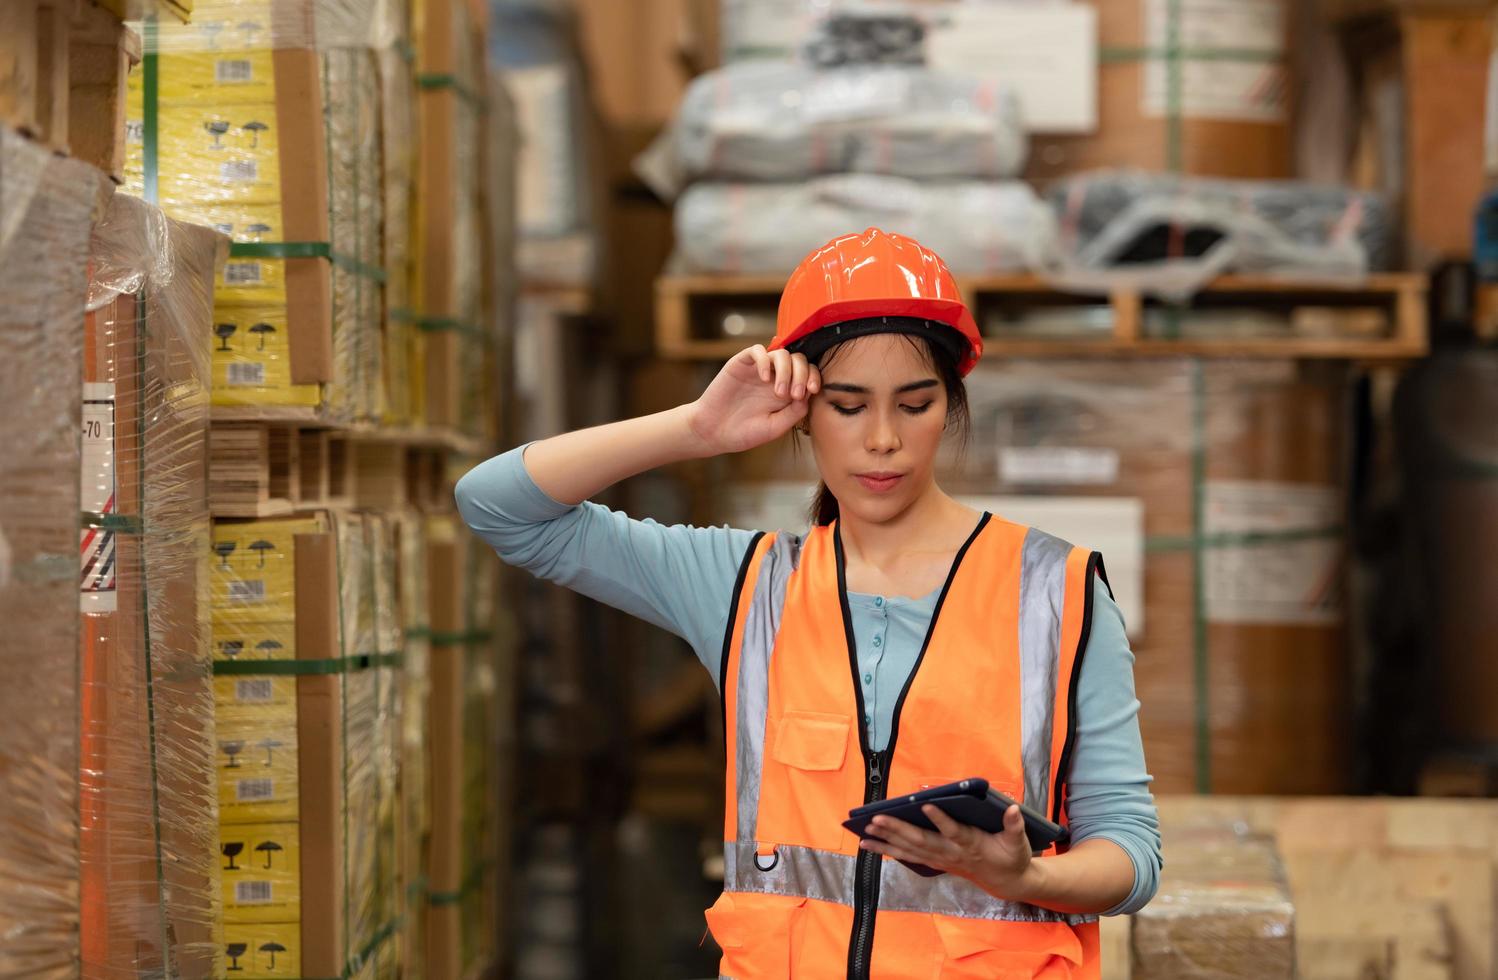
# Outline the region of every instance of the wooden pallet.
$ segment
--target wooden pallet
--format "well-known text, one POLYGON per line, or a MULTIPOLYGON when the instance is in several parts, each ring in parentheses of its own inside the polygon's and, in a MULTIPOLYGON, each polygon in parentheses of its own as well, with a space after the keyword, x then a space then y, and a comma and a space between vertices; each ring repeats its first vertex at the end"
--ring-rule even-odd
POLYGON ((5 0, 0 5, 0 121, 60 152, 70 153, 120 179, 123 173, 125 138, 125 82, 130 67, 142 59, 140 38, 123 25, 118 15, 90 0, 5 0))
MULTIPOLYGON (((1428 350, 1425 276, 1381 273, 1361 283, 1292 283, 1270 279, 1234 276, 1216 279, 1183 308, 1144 299, 1138 291, 1119 287, 1106 297, 1065 292, 1036 277, 1027 275, 973 277, 958 282, 985 335, 985 357, 1191 356, 1206 357, 1335 359, 1396 361, 1422 357, 1428 350), (1214 337, 1205 335, 1210 317, 1259 313, 1284 329, 1272 336, 1214 337), (1045 336, 1009 327, 1036 315, 1050 318, 1045 336)), ((769 334, 784 280, 776 277, 663 276, 656 284, 656 337, 659 354, 671 358, 722 361, 769 334), (730 337, 710 333, 733 314, 743 323, 758 323, 763 332, 730 337)))
POLYGON ((355 507, 391 510, 409 506, 429 512, 449 511, 453 505, 446 466, 449 450, 444 446, 383 437, 377 432, 356 432, 294 426, 238 423, 213 425, 209 439, 209 507, 215 517, 270 518, 313 510, 355 507))

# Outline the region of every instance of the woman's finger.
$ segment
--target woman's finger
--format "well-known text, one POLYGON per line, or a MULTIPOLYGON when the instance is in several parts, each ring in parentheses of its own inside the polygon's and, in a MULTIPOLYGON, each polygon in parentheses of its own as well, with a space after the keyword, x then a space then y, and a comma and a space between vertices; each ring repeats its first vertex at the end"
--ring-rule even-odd
POLYGON ((933 823, 942 837, 959 845, 963 845, 969 841, 974 828, 954 820, 937 806, 928 804, 922 808, 923 812, 933 823))
POLYGON ((747 349, 744 353, 748 354, 756 368, 761 382, 769 382, 772 376, 773 368, 768 352, 762 344, 756 344, 747 349))
POLYGON ((808 375, 809 364, 804 354, 796 353, 792 355, 791 397, 798 400, 803 399, 807 392, 806 384, 808 375))
POLYGON ((808 364, 807 391, 808 395, 814 395, 820 391, 821 387, 821 377, 819 368, 817 366, 808 364))
POLYGON ((776 396, 784 398, 789 398, 791 376, 793 372, 791 361, 791 355, 782 348, 769 353, 775 368, 774 389, 776 396))
POLYGON ((945 849, 949 846, 942 836, 925 830, 907 822, 887 817, 877 817, 873 822, 880 830, 880 836, 898 845, 931 853, 936 853, 945 849))
POLYGON ((1018 805, 1011 805, 1006 811, 1004 817, 1004 828, 1003 833, 1017 839, 1024 836, 1024 820, 1018 805))

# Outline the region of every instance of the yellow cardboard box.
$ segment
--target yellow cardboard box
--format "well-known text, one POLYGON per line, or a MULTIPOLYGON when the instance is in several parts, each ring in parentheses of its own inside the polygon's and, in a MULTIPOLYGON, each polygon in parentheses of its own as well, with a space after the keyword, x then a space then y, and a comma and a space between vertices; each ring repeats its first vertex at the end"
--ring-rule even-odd
POLYGON ((216 714, 218 750, 216 760, 221 824, 255 824, 299 819, 299 782, 297 718, 294 705, 277 713, 267 712, 266 717, 216 714))
POLYGON ((158 113, 158 186, 162 207, 174 215, 179 207, 208 204, 278 204, 282 198, 277 120, 275 106, 185 106, 161 106, 158 113))
POLYGON ((224 927, 226 972, 248 980, 271 980, 275 978, 296 978, 301 976, 301 924, 294 923, 226 923, 224 927))
POLYGON ((315 384, 295 385, 291 379, 291 352, 285 303, 269 303, 262 305, 216 305, 212 327, 215 337, 212 358, 212 401, 219 405, 289 405, 318 406, 322 390, 315 384))
POLYGON ((300 826, 295 822, 220 826, 220 841, 224 918, 225 924, 301 922, 300 826))
POLYGON ((216 637, 220 635, 220 627, 248 623, 283 623, 295 621, 295 578, 294 547, 295 535, 317 533, 324 528, 318 519, 294 519, 276 521, 214 522, 212 537, 211 603, 216 637))
MULTIPOLYGON (((178 207, 174 216, 183 220, 212 227, 239 243, 253 244, 281 242, 285 240, 281 205, 231 204, 203 204, 178 207)), ((263 306, 285 306, 285 259, 240 257, 230 256, 215 284, 215 303, 220 306, 247 304, 263 306)))
MULTIPOLYGON (((267 46, 256 48, 219 48, 214 50, 174 51, 161 54, 158 59, 158 99, 163 107, 190 104, 223 105, 274 104, 276 90, 272 52, 267 46)), ((247 25, 255 21, 245 20, 247 25)))

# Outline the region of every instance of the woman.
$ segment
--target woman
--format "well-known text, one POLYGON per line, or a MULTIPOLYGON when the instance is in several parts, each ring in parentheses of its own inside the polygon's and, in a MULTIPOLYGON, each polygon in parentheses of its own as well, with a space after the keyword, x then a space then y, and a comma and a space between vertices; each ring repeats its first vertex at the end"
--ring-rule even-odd
POLYGON ((967 424, 963 378, 982 354, 979 334, 942 260, 910 239, 871 229, 830 242, 803 261, 782 295, 775 341, 734 356, 695 402, 670 411, 543 440, 490 460, 460 480, 456 493, 465 520, 509 561, 671 630, 688 640, 720 685, 726 726, 725 892, 706 914, 730 977, 1098 977, 1097 915, 1136 911, 1153 896, 1160 866, 1159 839, 1139 735, 1129 647, 1097 555, 965 506, 941 490, 933 475, 943 437, 967 424), (615 482, 662 464, 750 449, 786 435, 794 427, 809 437, 821 477, 811 530, 805 535, 639 523, 584 500, 615 482), (926 808, 939 833, 880 817, 872 840, 861 841, 840 825, 856 805, 973 776, 1070 827, 1071 845, 1032 857, 1017 806, 1006 811, 1002 833, 985 833, 926 808), (905 861, 945 872, 932 878, 915 874, 905 861))

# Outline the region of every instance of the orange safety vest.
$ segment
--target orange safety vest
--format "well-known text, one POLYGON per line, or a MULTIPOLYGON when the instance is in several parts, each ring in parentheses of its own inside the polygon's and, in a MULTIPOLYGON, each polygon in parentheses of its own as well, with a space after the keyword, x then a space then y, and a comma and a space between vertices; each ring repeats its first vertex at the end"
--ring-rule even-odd
POLYGON ((912 675, 897 702, 888 747, 870 751, 846 590, 845 559, 836 522, 805 535, 760 534, 748 550, 736 585, 720 676, 726 734, 725 891, 705 917, 723 952, 721 975, 736 980, 799 978, 1098 978, 1100 970, 1097 916, 1066 914, 997 898, 959 876, 920 877, 900 863, 859 849, 857 837, 841 826, 851 807, 972 776, 986 777, 993 787, 1065 823, 1065 779, 1075 731, 1075 685, 1089 630, 1093 574, 1102 575, 1100 557, 1044 533, 985 515, 954 560, 912 675))

